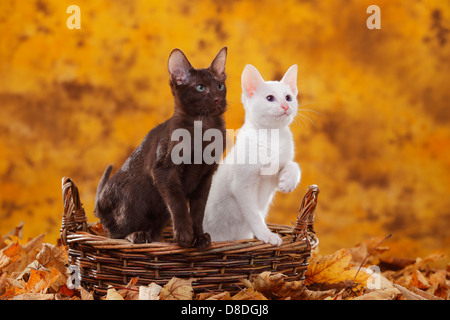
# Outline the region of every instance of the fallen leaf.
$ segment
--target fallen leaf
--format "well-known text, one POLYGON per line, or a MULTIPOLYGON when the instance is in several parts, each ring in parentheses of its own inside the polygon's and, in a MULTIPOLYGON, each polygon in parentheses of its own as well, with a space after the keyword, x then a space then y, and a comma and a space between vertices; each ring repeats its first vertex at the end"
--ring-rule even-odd
POLYGON ((0 260, 1 272, 11 273, 17 270, 21 270, 28 265, 28 259, 26 251, 23 248, 18 242, 14 242, 2 250, 0 254, 0 260), (1 258, 1 256, 5 256, 10 259, 1 258))
POLYGON ((379 265, 382 270, 393 270, 395 271, 403 269, 408 266, 415 263, 415 259, 396 257, 387 257, 385 258, 380 258, 380 262, 379 265))
POLYGON ((338 282, 350 280, 357 283, 364 284, 370 276, 366 272, 358 272, 358 269, 349 269, 349 265, 352 258, 350 251, 347 249, 341 249, 330 255, 322 256, 314 256, 310 258, 308 270, 305 275, 305 285, 309 286, 314 283, 338 283, 338 282))
POLYGON ((46 288, 44 291, 45 294, 50 288, 52 292, 59 292, 61 286, 65 286, 67 279, 67 277, 58 270, 54 268, 53 267, 50 273, 48 283, 46 288))
POLYGON ((57 246, 46 243, 44 243, 41 250, 37 255, 36 258, 44 267, 49 268, 54 268, 58 270, 62 273, 66 273, 66 266, 68 259, 68 255, 67 251, 64 246, 57 246))
POLYGON ((408 300, 428 300, 428 299, 411 291, 404 287, 400 285, 394 283, 395 288, 399 290, 404 297, 408 300))
POLYGON ((272 273, 268 271, 257 275, 253 276, 250 281, 246 279, 242 279, 241 282, 248 288, 252 288, 261 293, 265 296, 271 298, 278 298, 283 297, 279 295, 279 293, 285 284, 283 279, 285 276, 281 273, 272 273))
POLYGON ((80 292, 81 300, 94 300, 93 294, 82 287, 79 288, 80 292))
POLYGON ((111 286, 109 286, 107 291, 106 300, 124 300, 124 298, 111 286))
POLYGON ((47 272, 45 271, 31 269, 30 277, 29 278, 26 285, 25 290, 26 292, 30 292, 35 293, 39 292, 45 288, 47 284, 46 281, 47 276, 47 272))
POLYGON ((353 299, 356 300, 393 300, 397 297, 400 292, 400 291, 395 288, 390 288, 388 289, 382 289, 373 291, 355 298, 353 299))
POLYGON ((268 300, 263 294, 257 291, 253 288, 247 288, 243 290, 242 290, 231 298, 231 300, 268 300))
POLYGON ((69 289, 66 284, 64 284, 59 287, 58 293, 68 297, 72 297, 76 295, 77 295, 77 291, 73 289, 69 289))
POLYGON ((323 300, 334 295, 335 295, 336 291, 335 289, 332 289, 324 291, 313 291, 306 288, 300 293, 296 297, 297 300, 323 300))
POLYGON ((213 295, 207 298, 206 300, 231 300, 231 296, 229 292, 226 292, 228 291, 213 295))
POLYGON ((135 285, 138 281, 139 277, 133 277, 128 283, 125 288, 121 289, 118 290, 118 292, 124 299, 125 300, 138 300, 139 298, 139 287, 135 285))
MULTIPOLYGON (((436 296, 425 291, 419 289, 415 287, 403 288, 402 286, 403 289, 408 290, 411 294, 411 292, 420 297, 424 299, 419 299, 421 300, 425 299, 426 300, 443 300, 445 299, 436 296)), ((402 292, 403 295, 403 291, 401 290, 400 289, 401 286, 397 284, 394 284, 394 286, 402 292)))
POLYGON ((21 221, 16 227, 6 234, 5 234, 3 238, 8 238, 12 239, 13 238, 22 239, 23 237, 23 233, 24 221, 21 221))
POLYGON ((358 266, 364 262, 370 265, 374 264, 382 253, 389 250, 389 247, 383 247, 379 244, 387 238, 383 236, 379 236, 377 237, 373 237, 365 240, 359 244, 352 248, 348 249, 352 256, 351 264, 358 266))
POLYGON ((341 281, 334 283, 330 283, 326 282, 322 283, 314 283, 308 286, 308 289, 315 291, 321 291, 334 290, 337 292, 341 292, 339 291, 344 290, 351 289, 357 287, 358 284, 354 282, 351 280, 347 280, 345 281, 341 281))
POLYGON ((194 279, 184 280, 186 279, 181 279, 174 277, 166 284, 162 287, 160 295, 160 300, 191 300, 193 296, 193 289, 191 284, 194 279))
POLYGON ((9 299, 10 300, 53 300, 55 296, 54 294, 33 293, 25 293, 23 294, 15 295, 15 296, 9 299))
POLYGON ((159 296, 161 292, 162 288, 162 287, 153 282, 146 286, 140 286, 139 289, 139 300, 159 300, 159 296))

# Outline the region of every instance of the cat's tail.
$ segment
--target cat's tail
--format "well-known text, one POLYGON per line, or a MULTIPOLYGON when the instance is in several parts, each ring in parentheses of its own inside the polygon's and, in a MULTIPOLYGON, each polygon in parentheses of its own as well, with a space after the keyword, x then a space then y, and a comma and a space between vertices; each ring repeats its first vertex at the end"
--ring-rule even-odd
POLYGON ((103 189, 110 177, 112 169, 112 165, 109 165, 105 170, 99 183, 97 188, 97 192, 95 198, 95 204, 94 215, 98 217, 97 209, 97 205, 98 199, 103 189))

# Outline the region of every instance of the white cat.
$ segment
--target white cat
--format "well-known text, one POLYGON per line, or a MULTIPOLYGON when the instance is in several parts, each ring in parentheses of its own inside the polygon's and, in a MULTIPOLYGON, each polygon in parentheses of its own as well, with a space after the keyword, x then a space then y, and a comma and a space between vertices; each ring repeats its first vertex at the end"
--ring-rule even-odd
POLYGON ((285 193, 293 191, 300 181, 301 173, 298 163, 293 162, 294 154, 294 146, 293 137, 289 127, 297 112, 298 105, 297 98, 297 65, 291 66, 286 73, 281 81, 265 81, 256 68, 248 64, 244 69, 242 75, 242 101, 245 111, 245 122, 238 132, 235 145, 231 149, 214 175, 207 203, 203 222, 204 230, 210 234, 212 241, 251 239, 255 236, 259 240, 276 245, 281 245, 282 241, 278 235, 270 231, 265 222, 270 204, 277 189, 285 193), (250 161, 256 157, 258 161, 250 161))

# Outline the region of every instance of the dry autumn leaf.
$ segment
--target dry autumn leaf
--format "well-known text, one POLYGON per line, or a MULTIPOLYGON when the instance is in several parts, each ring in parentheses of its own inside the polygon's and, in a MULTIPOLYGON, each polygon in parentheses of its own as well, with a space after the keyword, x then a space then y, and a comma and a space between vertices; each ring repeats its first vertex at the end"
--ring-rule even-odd
POLYGON ((46 243, 44 243, 41 250, 37 255, 36 258, 44 267, 49 268, 54 268, 58 270, 62 273, 66 273, 66 266, 68 259, 68 254, 66 249, 62 246, 57 246, 46 243))
POLYGON ((208 300, 231 300, 231 296, 229 292, 221 292, 223 293, 215 294, 205 299, 208 300))
POLYGON ((194 279, 184 280, 186 279, 181 279, 174 277, 166 284, 162 287, 160 295, 160 300, 192 300, 194 292, 191 284, 194 279))
POLYGON ((81 300, 94 300, 93 294, 82 287, 80 287, 80 292, 81 300))
POLYGON ((263 294, 257 291, 253 288, 247 288, 243 290, 242 290, 238 293, 230 298, 232 299, 230 300, 268 300, 263 294))
POLYGON ((140 286, 139 289, 139 300, 159 300, 159 296, 161 292, 162 288, 162 287, 153 282, 146 286, 140 286))
POLYGON ((248 288, 252 288, 261 293, 266 297, 270 299, 309 300, 322 300, 334 294, 336 290, 316 291, 311 291, 305 287, 303 281, 290 281, 286 282, 284 274, 278 273, 264 272, 253 277, 251 281, 244 279, 241 281, 248 288))
POLYGON ((395 288, 389 288, 387 289, 376 290, 355 298, 353 299, 356 300, 393 300, 397 297, 400 292, 400 291, 395 288))
POLYGON ((107 294, 105 300, 124 300, 124 298, 111 286, 109 286, 107 292, 107 294))
POLYGON ((348 249, 341 249, 330 255, 322 256, 313 256, 310 260, 308 269, 305 276, 305 284, 310 285, 314 283, 337 283, 343 281, 351 280, 357 283, 364 283, 370 276, 364 272, 360 272, 356 269, 349 269, 349 266, 352 256, 348 249))

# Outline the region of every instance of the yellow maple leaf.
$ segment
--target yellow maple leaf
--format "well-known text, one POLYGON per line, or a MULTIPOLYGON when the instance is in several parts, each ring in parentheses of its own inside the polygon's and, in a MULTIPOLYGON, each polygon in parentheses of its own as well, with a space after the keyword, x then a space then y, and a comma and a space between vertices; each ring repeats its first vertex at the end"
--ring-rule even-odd
POLYGON ((351 280, 357 283, 362 283, 368 279, 369 275, 364 272, 360 272, 356 269, 349 269, 349 266, 352 256, 348 249, 341 249, 330 255, 322 256, 313 256, 310 260, 308 269, 305 276, 305 284, 308 285, 315 283, 337 283, 342 281, 351 280))

